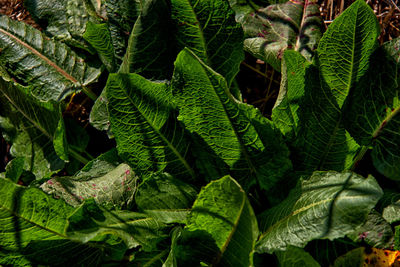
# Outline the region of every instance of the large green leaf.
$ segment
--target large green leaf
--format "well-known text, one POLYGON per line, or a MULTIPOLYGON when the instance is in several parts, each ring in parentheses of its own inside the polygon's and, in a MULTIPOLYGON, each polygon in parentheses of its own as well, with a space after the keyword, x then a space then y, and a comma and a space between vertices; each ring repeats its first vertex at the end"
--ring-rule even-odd
POLYGON ((112 129, 117 143, 117 148, 120 156, 140 175, 164 170, 175 176, 181 176, 190 179, 195 177, 194 171, 188 161, 189 145, 185 137, 184 131, 179 125, 175 117, 167 84, 160 82, 151 82, 136 74, 111 74, 108 81, 105 89, 109 100, 108 107, 112 129))
MULTIPOLYGON (((97 266, 103 259, 107 258, 106 254, 111 255, 112 251, 108 250, 107 246, 99 240, 88 244, 72 241, 66 234, 66 229, 68 226, 68 217, 74 212, 73 208, 62 201, 56 200, 47 195, 40 190, 35 188, 25 188, 17 185, 4 179, 0 179, 0 240, 2 251, 6 253, 6 257, 1 259, 1 263, 7 265, 22 262, 29 263, 33 265, 42 264, 56 266, 61 266, 67 264, 86 265, 97 266)), ((127 249, 121 246, 122 253, 127 249)), ((123 257, 120 255, 119 260, 123 257)))
POLYGON ((245 36, 244 49, 252 54, 268 63, 280 72, 281 68, 281 58, 285 49, 293 49, 298 51, 310 61, 322 35, 322 19, 320 16, 319 6, 316 0, 294 1, 288 1, 285 3, 271 5, 264 8, 260 8, 249 1, 230 0, 231 5, 236 13, 236 18, 243 26, 245 36))
POLYGON ((377 39, 380 33, 380 28, 375 15, 371 8, 362 0, 356 0, 353 4, 342 13, 328 28, 321 40, 317 51, 318 55, 318 60, 321 78, 329 87, 332 94, 338 107, 342 108, 344 102, 354 84, 358 82, 363 75, 367 72, 370 61, 370 57, 378 45, 377 39))
POLYGON ((121 164, 118 166, 109 170, 106 174, 102 174, 98 169, 92 169, 83 175, 79 172, 77 176, 67 177, 56 177, 49 180, 41 185, 41 189, 47 193, 52 195, 57 198, 61 198, 67 203, 73 206, 76 206, 82 203, 85 199, 92 198, 99 204, 112 208, 119 208, 123 207, 128 208, 132 207, 134 194, 136 190, 137 179, 130 167, 126 164, 121 164))
POLYGON ((190 49, 202 60, 216 71, 226 78, 229 86, 239 70, 239 63, 244 59, 243 46, 243 33, 239 23, 235 22, 233 9, 231 10, 227 1, 211 0, 196 1, 194 0, 171 0, 172 16, 178 34, 176 34, 178 51, 186 47, 190 49))
POLYGON ((41 32, 22 22, 14 21, 5 16, 0 16, 0 61, 4 62, 8 72, 22 84, 31 86, 31 92, 34 96, 43 101, 53 100, 60 101, 70 94, 81 89, 88 84, 96 80, 100 74, 100 70, 89 66, 75 53, 68 47, 62 43, 47 38, 41 32))
POLYGON ((64 162, 56 152, 55 146, 59 146, 58 151, 65 151, 66 144, 63 141, 63 135, 59 133, 65 129, 57 129, 62 119, 60 115, 58 104, 40 102, 28 94, 27 89, 12 82, 7 82, 0 78, 0 126, 6 140, 12 144, 10 152, 12 156, 17 157, 25 158, 24 169, 32 172, 40 179, 57 171, 63 168, 64 162), (57 131, 61 140, 55 135, 57 131))
POLYGON ((299 247, 303 247, 311 240, 324 238, 333 239, 342 237, 351 232, 358 226, 362 225, 370 211, 376 204, 383 193, 376 181, 372 176, 365 178, 350 172, 336 173, 338 172, 315 172, 309 179, 300 181, 299 185, 291 192, 287 199, 277 206, 263 213, 260 218, 261 220, 260 228, 264 232, 257 243, 256 250, 260 253, 280 251, 284 250, 290 245, 299 247))
POLYGON ((78 240, 85 243, 91 240, 96 240, 105 235, 111 235, 122 239, 129 249, 140 246, 147 251, 151 251, 159 241, 165 238, 164 230, 165 225, 151 218, 144 214, 129 211, 125 210, 111 211, 103 207, 96 205, 94 201, 87 201, 82 205, 69 217, 69 224, 67 230, 68 236, 74 240, 78 240))
POLYGON ((54 38, 67 43, 73 46, 81 48, 91 52, 93 49, 85 43, 83 36, 86 24, 91 18, 90 14, 85 6, 84 0, 60 0, 56 2, 49 0, 24 0, 24 4, 39 25, 44 29, 45 33, 54 38))
POLYGON ((229 176, 226 176, 218 180, 212 182, 202 189, 192 208, 185 230, 191 232, 203 232, 210 236, 215 243, 219 251, 215 252, 213 264, 219 264, 222 266, 251 266, 253 263, 252 256, 254 247, 258 234, 258 228, 256 219, 254 213, 245 193, 238 183, 229 176))
POLYGON ((145 178, 145 180, 141 183, 135 196, 135 201, 139 209, 139 210, 160 221, 167 223, 171 223, 175 222, 184 223, 192 205, 197 196, 197 192, 192 186, 174 178, 166 173, 159 174, 155 174, 145 178))
POLYGON ((173 62, 175 58, 175 51, 173 39, 173 32, 170 14, 170 8, 166 0, 148 0, 142 2, 141 12, 131 32, 125 54, 119 72, 124 73, 137 73, 147 78, 160 80, 165 79, 170 79, 173 68, 173 62))
MULTIPOLYGON (((379 29, 374 12, 361 0, 355 2, 332 23, 321 40, 317 52, 317 58, 314 65, 305 65, 305 70, 301 69, 303 64, 301 60, 290 60, 286 61, 287 73, 287 94, 276 109, 281 106, 284 110, 279 112, 287 115, 285 121, 286 125, 278 124, 283 131, 297 137, 294 145, 296 149, 299 168, 306 171, 321 170, 334 170, 338 171, 351 168, 354 164, 355 158, 360 147, 346 129, 344 121, 347 115, 347 105, 343 104, 353 97, 350 91, 361 79, 366 73, 371 56, 377 44, 376 40, 379 34, 379 29), (302 74, 296 74, 297 70, 302 74), (290 67, 289 64, 296 64, 290 67), (301 95, 304 89, 304 96, 301 95)), ((349 116, 356 116, 357 112, 349 116)))
MULTIPOLYGON (((231 170, 234 177, 247 189, 253 184, 258 182, 264 189, 268 189, 276 183, 291 166, 288 156, 288 151, 277 132, 268 120, 263 117, 258 110, 244 103, 240 103, 232 97, 226 82, 224 78, 207 66, 189 50, 185 49, 178 56, 175 66, 172 88, 179 111, 179 118, 190 132, 206 144, 202 146, 207 150, 206 160, 218 162, 221 158, 231 170)), ((218 163, 212 166, 203 167, 221 169, 223 165, 218 163)))

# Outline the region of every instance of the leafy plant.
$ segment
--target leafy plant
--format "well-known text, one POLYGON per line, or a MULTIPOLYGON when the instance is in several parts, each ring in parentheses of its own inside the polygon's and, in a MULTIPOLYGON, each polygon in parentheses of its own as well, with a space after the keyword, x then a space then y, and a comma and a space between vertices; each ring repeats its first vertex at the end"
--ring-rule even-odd
POLYGON ((21 266, 64 265, 203 266, 264 266, 272 261, 282 266, 319 266, 327 262, 335 266, 359 264, 370 257, 364 254, 372 247, 378 253, 390 255, 390 262, 395 261, 394 253, 386 250, 399 247, 398 185, 400 161, 398 71, 400 38, 378 45, 379 28, 375 15, 363 0, 357 0, 334 21, 323 35, 316 1, 290 1, 261 7, 262 2, 210 0, 196 1, 171 0, 115 1, 63 0, 54 5, 47 0, 26 0, 25 4, 44 31, 0 16, 0 125, 3 136, 11 146, 11 159, 0 178, 0 264, 21 266), (272 112, 272 121, 266 118, 254 107, 242 102, 235 80, 246 49, 282 72, 281 92, 272 112), (92 105, 90 120, 94 127, 89 134, 66 114, 80 92, 85 93, 92 105), (89 139, 96 140, 105 131, 117 144, 110 149, 104 147, 93 157, 87 151, 89 139), (348 244, 341 257, 335 253, 338 241, 348 244), (321 253, 317 242, 325 242, 334 252, 321 253))

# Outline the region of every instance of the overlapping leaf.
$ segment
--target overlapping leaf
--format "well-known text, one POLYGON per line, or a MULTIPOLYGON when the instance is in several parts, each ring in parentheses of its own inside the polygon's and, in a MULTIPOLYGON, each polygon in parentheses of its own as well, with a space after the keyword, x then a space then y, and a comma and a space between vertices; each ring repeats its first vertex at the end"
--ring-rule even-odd
POLYGON ((30 84, 32 94, 39 99, 43 101, 54 100, 59 101, 97 79, 100 74, 100 70, 89 66, 81 58, 65 45, 57 41, 50 40, 39 31, 24 23, 12 20, 5 16, 0 16, 0 61, 4 62, 7 71, 22 84, 30 84))
POLYGON ((143 1, 140 15, 135 24, 130 35, 124 58, 119 71, 122 73, 137 73, 149 79, 155 79, 162 80, 171 78, 173 67, 173 61, 175 58, 175 50, 173 38, 173 31, 170 13, 170 8, 166 0, 149 0, 143 1))
POLYGON ((297 247, 290 246, 285 250, 287 251, 278 251, 275 253, 278 258, 279 264, 279 266, 284 267, 296 267, 300 266, 319 267, 321 266, 310 254, 302 249, 297 247))
POLYGON ((303 247, 311 240, 325 238, 333 239, 341 237, 353 231, 355 227, 362 225, 368 214, 375 205, 383 193, 376 181, 372 176, 366 178, 350 172, 336 173, 338 172, 315 172, 309 179, 301 181, 297 188, 293 190, 285 201, 261 215, 261 230, 265 231, 261 236, 256 247, 257 252, 261 253, 285 250, 288 245, 303 247))
POLYGON ((225 79, 203 63, 189 50, 185 49, 178 56, 175 66, 172 88, 179 111, 179 118, 190 132, 204 142, 203 148, 208 152, 205 160, 210 164, 222 159, 222 163, 215 163, 204 168, 224 169, 224 163, 230 168, 235 178, 246 188, 258 182, 264 189, 268 189, 276 183, 291 166, 287 149, 281 141, 279 136, 269 121, 262 117, 258 110, 245 104, 237 102, 230 93, 225 79))
POLYGON ((47 193, 52 195, 57 198, 61 198, 67 203, 73 206, 76 206, 82 203, 85 199, 92 198, 99 204, 107 207, 120 209, 121 207, 130 208, 133 203, 133 197, 136 190, 137 178, 130 167, 126 164, 120 164, 120 165, 109 170, 105 175, 97 169, 92 169, 83 175, 79 172, 77 176, 69 177, 56 177, 49 180, 41 185, 41 189, 47 193))
POLYGON ((49 0, 24 0, 24 4, 37 22, 43 27, 45 32, 50 36, 67 43, 73 46, 81 48, 91 52, 93 49, 84 42, 83 35, 85 30, 86 24, 89 20, 91 16, 85 7, 85 0, 61 0, 56 2, 49 0))
POLYGON ((178 51, 186 47, 190 49, 202 60, 216 71, 226 78, 229 86, 239 70, 239 65, 244 56, 243 51, 243 33, 239 23, 235 23, 234 14, 227 1, 211 0, 198 1, 192 0, 171 0, 172 18, 177 29, 177 35, 176 33, 178 51))
POLYGON ((64 167, 64 162, 56 152, 55 146, 58 146, 58 151, 65 152, 66 146, 63 136, 60 132, 66 130, 62 128, 58 130, 58 138, 55 134, 62 118, 60 114, 58 105, 51 103, 46 103, 40 102, 28 94, 27 89, 15 84, 11 82, 7 82, 0 78, 0 126, 4 136, 12 145, 10 152, 12 156, 16 157, 25 158, 24 163, 24 169, 32 172, 40 179, 59 170, 64 167))
POLYGON ((67 233, 70 238, 74 240, 78 240, 84 243, 102 238, 110 234, 110 239, 121 238, 129 249, 140 246, 146 251, 153 250, 158 242, 166 237, 164 233, 165 225, 151 218, 144 214, 132 212, 126 210, 112 211, 97 205, 92 201, 87 201, 74 212, 69 218, 69 224, 67 229, 67 233))
POLYGON ((230 0, 231 5, 236 13, 236 19, 242 24, 246 38, 244 42, 244 49, 273 66, 277 70, 281 71, 281 58, 285 49, 293 49, 299 52, 310 61, 321 37, 322 33, 322 20, 320 16, 319 6, 316 0, 292 1, 268 6, 264 8, 260 8, 256 5, 252 4, 248 1, 245 3, 235 0, 230 0))
POLYGON ((166 223, 174 223, 172 222, 184 223, 197 194, 196 190, 192 186, 176 179, 165 173, 161 174, 155 174, 145 179, 139 187, 135 197, 135 201, 139 209, 139 210, 160 221, 166 223))
MULTIPOLYGON (((339 171, 350 168, 354 165, 355 157, 360 147, 345 128, 344 117, 347 116, 345 100, 351 97, 350 91, 361 79, 366 73, 372 53, 377 45, 376 39, 380 33, 375 16, 370 8, 362 1, 356 1, 332 23, 321 40, 318 47, 316 64, 305 66, 304 77, 300 80, 294 71, 298 71, 303 66, 287 66, 287 70, 292 72, 287 73, 288 85, 293 85, 287 88, 288 93, 285 101, 289 102, 290 110, 286 104, 285 112, 289 113, 284 132, 290 132, 287 127, 291 125, 298 126, 291 132, 296 132, 299 128, 295 146, 297 149, 300 169, 308 171, 319 170, 335 170, 339 171), (304 87, 304 98, 300 95, 304 87), (299 93, 301 103, 298 108, 299 93), (297 116, 302 118, 297 122, 297 116), (291 112, 296 109, 296 113, 291 112)), ((285 64, 302 64, 300 60, 289 60, 285 64)))
POLYGON ((149 81, 142 77, 136 74, 111 74, 107 83, 106 90, 109 101, 108 108, 110 115, 110 120, 117 144, 117 148, 120 156, 129 164, 138 175, 142 175, 157 171, 167 171, 176 176, 180 176, 189 179, 195 177, 194 171, 188 161, 189 144, 186 139, 184 131, 179 125, 174 116, 174 112, 171 105, 171 97, 168 91, 168 87, 165 83, 149 81))
POLYGON ((194 233, 199 233, 203 232, 210 236, 219 250, 215 252, 213 264, 220 264, 223 266, 251 266, 253 263, 252 255, 254 247, 258 234, 258 228, 254 213, 245 193, 238 183, 228 176, 226 176, 218 180, 212 182, 202 189, 192 208, 185 230, 194 233))
MULTIPOLYGON (((112 251, 108 250, 106 245, 100 241, 88 244, 72 241, 66 234, 66 229, 68 225, 67 219, 74 212, 73 208, 62 201, 55 200, 38 189, 34 188, 24 188, 4 179, 0 179, 0 196, 1 201, 0 206, 0 240, 2 248, 2 252, 6 254, 4 258, 1 259, 1 263, 6 265, 20 263, 37 265, 38 264, 64 265, 67 264, 80 264, 96 266, 106 258, 105 254, 109 253, 111 255, 112 251)), ((126 248, 122 247, 122 255, 126 248)), ((114 245, 118 245, 116 241, 114 245)))

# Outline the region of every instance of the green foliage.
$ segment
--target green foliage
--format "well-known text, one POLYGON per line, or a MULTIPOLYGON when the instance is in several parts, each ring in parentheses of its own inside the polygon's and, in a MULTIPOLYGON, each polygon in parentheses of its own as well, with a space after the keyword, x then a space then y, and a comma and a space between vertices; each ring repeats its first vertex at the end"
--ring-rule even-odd
POLYGON ((366 249, 348 250, 361 245, 386 249, 399 246, 399 204, 398 193, 400 173, 399 96, 398 74, 400 38, 379 46, 377 40, 379 29, 374 13, 363 0, 357 0, 332 23, 323 35, 318 7, 315 0, 296 1, 186 0, 66 0, 55 2, 43 0, 24 0, 43 32, 6 17, 0 16, 0 127, 2 135, 9 145, 11 158, 0 178, 0 264, 7 266, 69 265, 100 266, 128 265, 137 266, 265 266, 273 261, 282 266, 343 266, 362 263, 366 249), (270 121, 258 110, 242 101, 235 80, 245 49, 282 72, 281 88, 270 121), (82 107, 92 106, 89 122, 115 139, 104 145, 96 142, 103 135, 69 114, 82 96, 66 98, 81 90, 94 101, 96 96, 91 89, 100 95, 95 103, 82 101, 82 107), (369 169, 357 168, 359 161, 369 164, 369 169), (392 192, 379 201, 384 192, 379 185, 392 192), (336 249, 346 254, 339 258, 336 249), (344 242, 351 246, 339 246, 344 242))

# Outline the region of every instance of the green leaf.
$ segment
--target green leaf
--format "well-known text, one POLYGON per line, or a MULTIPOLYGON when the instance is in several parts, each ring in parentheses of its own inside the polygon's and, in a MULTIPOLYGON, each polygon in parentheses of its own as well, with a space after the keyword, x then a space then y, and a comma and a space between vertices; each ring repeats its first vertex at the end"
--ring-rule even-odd
POLYGON ((102 62, 106 67, 109 72, 115 72, 116 68, 116 61, 114 49, 111 38, 111 34, 109 30, 109 26, 105 23, 101 24, 96 24, 88 21, 86 25, 86 30, 83 37, 89 44, 95 48, 102 62))
POLYGON ((110 128, 110 124, 109 115, 107 107, 108 101, 106 95, 106 91, 104 88, 102 92, 100 95, 96 100, 91 110, 89 120, 91 125, 95 128, 102 131, 107 131, 109 137, 112 139, 113 135, 110 128))
POLYGON ((96 265, 105 257, 105 254, 110 252, 102 244, 98 243, 84 244, 70 240, 66 235, 65 231, 68 225, 67 219, 73 212, 73 208, 61 201, 55 200, 48 196, 40 190, 35 188, 24 188, 4 179, 0 179, 0 199, 2 200, 0 204, 0 241, 2 248, 2 252, 6 252, 7 257, 0 262, 5 265, 23 261, 26 264, 30 263, 35 266, 38 264, 55 265, 75 264, 96 265))
POLYGON ((247 189, 252 185, 258 182, 262 188, 267 190, 275 184, 291 166, 288 156, 288 151, 280 136, 269 121, 262 116, 258 110, 244 103, 240 103, 231 96, 225 79, 203 63, 190 50, 186 49, 179 54, 175 64, 175 70, 172 82, 172 89, 179 111, 179 119, 192 134, 199 137, 203 147, 207 152, 205 159, 200 159, 206 162, 204 168, 215 168, 224 171, 224 163, 231 169, 233 176, 247 189), (222 164, 217 162, 223 160, 222 164))
POLYGON ((129 208, 132 206, 133 198, 136 188, 137 178, 131 169, 127 164, 121 164, 115 168, 111 169, 105 174, 99 174, 97 169, 92 169, 83 175, 79 172, 77 176, 67 177, 56 177, 49 180, 40 186, 42 190, 49 194, 51 194, 56 198, 61 198, 67 203, 73 206, 77 206, 82 203, 85 199, 92 198, 99 204, 107 207, 120 209, 122 207, 129 208))
POLYGON ((397 201, 384 208, 383 213, 382 215, 385 220, 390 223, 394 223, 400 221, 400 200, 397 201))
POLYGON ((330 25, 320 41, 317 53, 321 77, 330 89, 337 105, 341 108, 352 86, 359 81, 362 76, 367 72, 369 65, 369 58, 378 45, 377 39, 380 33, 380 27, 375 15, 371 8, 362 0, 357 0, 348 8, 330 25))
POLYGON ((182 228, 180 227, 175 227, 172 232, 171 243, 171 249, 169 254, 168 257, 165 262, 164 262, 162 267, 177 267, 177 262, 176 253, 177 243, 181 236, 182 232, 182 228))
MULTIPOLYGON (((34 96, 43 101, 53 100, 59 101, 76 91, 96 80, 100 74, 100 70, 89 66, 80 57, 64 44, 57 41, 50 40, 39 31, 24 23, 12 20, 5 16, 0 16, 0 46, 1 52, 0 57, 0 61, 6 63, 7 71, 22 84, 31 86, 31 92, 34 96)), ((84 92, 87 89, 83 88, 84 92)))
POLYGON ((364 247, 360 247, 352 250, 336 259, 333 266, 336 267, 356 266, 363 266, 365 262, 364 261, 365 248, 364 247))
POLYGON ((12 159, 10 162, 9 161, 6 167, 5 177, 9 179, 15 183, 17 183, 19 180, 24 171, 25 162, 25 158, 21 157, 20 157, 12 159))
POLYGON ((296 1, 288 1, 285 3, 270 5, 264 8, 260 8, 249 2, 246 4, 236 0, 230 0, 231 5, 236 13, 236 18, 243 26, 245 36, 244 49, 256 57, 265 61, 279 71, 281 70, 281 60, 283 52, 287 49, 293 49, 299 52, 310 61, 322 35, 322 19, 320 15, 319 6, 316 0, 296 1))
POLYGON ((138 175, 144 175, 153 172, 165 170, 175 176, 180 176, 189 179, 196 177, 194 172, 188 161, 189 144, 185 137, 184 131, 179 125, 175 118, 168 87, 165 83, 159 82, 151 82, 136 74, 111 74, 107 83, 106 88, 107 97, 109 101, 108 108, 110 115, 110 121, 117 144, 117 148, 120 156, 129 164, 138 175))
POLYGON ((376 181, 372 176, 365 178, 350 172, 336 173, 338 172, 316 172, 307 180, 301 180, 299 184, 281 204, 267 211, 261 215, 261 230, 265 231, 261 236, 257 244, 256 249, 257 253, 270 253, 284 250, 290 245, 292 246, 303 247, 310 241, 316 239, 323 239, 327 238, 331 240, 341 237, 353 231, 357 227, 362 225, 371 209, 375 206, 377 202, 383 193, 376 181))
POLYGON ((157 80, 170 79, 173 68, 173 62, 175 58, 175 51, 173 45, 173 34, 170 16, 170 9, 166 0, 148 0, 142 2, 142 7, 141 12, 131 32, 125 54, 119 72, 124 73, 137 73, 147 78, 157 80))
POLYGON ((355 242, 359 241, 363 241, 367 244, 373 247, 378 248, 390 248, 394 233, 393 232, 390 224, 383 218, 381 214, 374 210, 372 210, 369 214, 364 224, 354 230, 355 231, 347 236, 355 242))
POLYGON ((275 124, 290 142, 293 142, 296 138, 299 132, 299 128, 301 113, 300 105, 305 95, 306 86, 306 68, 310 65, 304 57, 299 53, 287 49, 284 54, 282 66, 282 80, 278 99, 272 111, 272 118, 275 124))
MULTIPOLYGON (((27 89, 13 83, 4 81, 0 77, 0 127, 6 140, 8 140, 12 145, 10 152, 12 156, 26 158, 25 162, 24 169, 32 172, 40 179, 57 171, 63 168, 65 162, 60 159, 55 150, 54 145, 64 146, 66 143, 58 144, 54 143, 56 130, 62 136, 61 132, 66 130, 58 127, 62 118, 59 111, 59 105, 52 103, 45 103, 37 101, 34 97, 28 95, 27 89)), ((59 147, 59 149, 65 151, 65 148, 59 147)))
POLYGON ((155 174, 145 178, 145 179, 140 185, 135 196, 135 201, 140 211, 141 211, 156 219, 165 223, 184 223, 192 205, 197 196, 197 192, 192 186, 174 178, 168 174, 164 173, 159 174, 155 174))
POLYGON ((111 41, 112 41, 118 64, 120 63, 126 51, 127 44, 130 33, 135 22, 140 14, 141 4, 141 0, 105 0, 105 7, 109 24, 109 28, 111 36, 111 41))
POLYGON ((42 27, 47 35, 61 41, 65 42, 70 45, 92 52, 93 49, 84 41, 83 36, 86 24, 90 19, 95 20, 91 18, 86 8, 83 0, 62 0, 55 2, 48 0, 24 0, 24 4, 38 24, 42 27))
POLYGON ((231 10, 227 1, 211 0, 196 1, 192 0, 171 0, 172 18, 177 29, 176 37, 178 51, 186 47, 190 49, 202 60, 216 71, 225 77, 229 86, 239 70, 239 64, 244 59, 243 46, 243 33, 240 24, 235 22, 233 9, 231 10))
POLYGON ((55 151, 59 158, 66 162, 70 161, 69 160, 68 155, 68 145, 66 131, 64 121, 62 118, 62 115, 61 108, 59 108, 59 117, 61 118, 58 123, 57 127, 54 133, 53 139, 53 143, 55 151))
POLYGON ((320 267, 321 265, 307 252, 300 248, 291 246, 287 246, 289 247, 284 251, 278 251, 275 253, 278 259, 280 267, 296 267, 300 266, 315 267, 320 267))
POLYGON ((69 219, 69 223, 67 231, 68 236, 74 240, 78 240, 85 243, 91 240, 95 240, 101 236, 110 234, 119 237, 124 241, 128 248, 132 248, 140 246, 146 251, 150 251, 155 248, 156 244, 165 237, 163 230, 165 226, 161 223, 143 214, 132 212, 126 210, 110 211, 105 208, 98 206, 92 201, 87 201, 75 211, 73 215, 69 219))
POLYGON ((251 266, 253 262, 252 257, 254 247, 258 234, 258 228, 256 218, 245 193, 238 183, 229 176, 226 176, 218 180, 212 182, 202 189, 192 208, 185 230, 191 232, 202 231, 208 234, 215 242, 219 250, 215 256, 213 264, 219 264, 222 266, 251 266))

